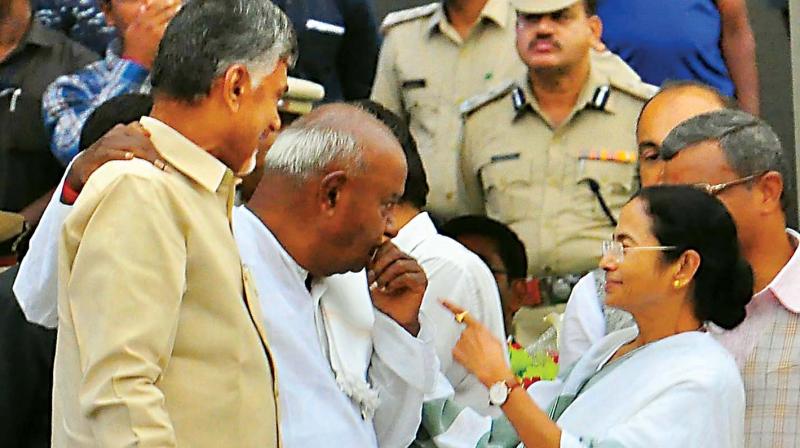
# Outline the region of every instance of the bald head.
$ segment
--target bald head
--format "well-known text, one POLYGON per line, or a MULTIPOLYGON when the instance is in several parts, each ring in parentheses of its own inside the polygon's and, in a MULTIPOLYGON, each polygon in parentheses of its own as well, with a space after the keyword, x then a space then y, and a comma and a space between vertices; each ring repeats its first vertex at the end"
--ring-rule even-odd
POLYGON ((368 159, 377 153, 386 152, 402 155, 402 148, 392 132, 379 120, 357 107, 346 104, 328 104, 317 108, 307 115, 293 122, 291 126, 282 131, 268 152, 265 161, 265 169, 276 174, 282 174, 300 181, 307 180, 316 175, 321 174, 329 168, 343 169, 354 174, 364 169, 368 159))
POLYGON ((663 161, 659 160, 660 149, 663 141, 672 129, 684 121, 705 113, 730 108, 732 104, 730 100, 714 88, 693 82, 682 82, 668 85, 646 103, 640 114, 637 127, 637 138, 639 150, 640 170, 641 181, 643 186, 653 185, 658 182, 658 176, 661 171, 663 161))

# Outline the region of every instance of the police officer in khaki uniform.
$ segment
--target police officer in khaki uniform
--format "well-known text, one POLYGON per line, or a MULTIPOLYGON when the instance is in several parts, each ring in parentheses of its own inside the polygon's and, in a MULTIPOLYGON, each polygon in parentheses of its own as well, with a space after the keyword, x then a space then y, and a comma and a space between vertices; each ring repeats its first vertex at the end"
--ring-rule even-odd
POLYGON ((517 52, 527 67, 516 80, 465 102, 461 108, 464 120, 464 137, 462 149, 462 170, 472 212, 482 212, 511 226, 526 244, 529 261, 529 273, 540 280, 546 301, 564 301, 580 275, 596 267, 600 254, 600 242, 609 237, 615 225, 617 213, 636 189, 636 156, 635 123, 644 101, 655 92, 655 88, 644 83, 626 66, 590 57, 590 48, 598 43, 602 26, 594 11, 592 0, 511 0, 517 14, 517 52))
MULTIPOLYGON (((459 107, 464 100, 485 92, 517 76, 525 68, 514 49, 516 14, 508 0, 446 0, 388 14, 381 27, 385 36, 372 93, 373 99, 404 118, 408 123, 417 142, 426 171, 436 174, 429 179, 431 189, 427 209, 439 218, 449 218, 463 214, 468 210, 459 163, 459 143, 462 125, 459 107)), ((629 72, 631 77, 639 78, 620 58, 608 52, 592 53, 593 60, 629 72)))
POLYGON ((507 0, 446 0, 389 14, 381 26, 385 35, 371 98, 406 119, 417 142, 426 171, 433 174, 429 179, 431 189, 427 208, 438 217, 447 218, 462 214, 466 211, 458 160, 459 137, 461 124, 459 106, 464 100, 488 90, 507 80, 521 68, 518 56, 513 51, 515 15, 507 0))

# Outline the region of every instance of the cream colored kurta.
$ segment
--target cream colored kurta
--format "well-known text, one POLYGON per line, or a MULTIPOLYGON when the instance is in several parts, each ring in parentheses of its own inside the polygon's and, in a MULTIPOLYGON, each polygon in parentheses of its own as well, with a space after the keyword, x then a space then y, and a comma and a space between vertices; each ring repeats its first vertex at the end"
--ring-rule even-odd
POLYGON ((231 230, 230 215, 235 185, 234 174, 216 159, 161 122, 145 117, 141 123, 151 132, 154 145, 170 166, 165 172, 142 160, 109 162, 96 171, 86 185, 62 229, 59 254, 59 328, 54 375, 53 446, 58 447, 278 447, 276 387, 257 300, 249 291, 250 283, 243 271, 231 230))
POLYGON ((427 208, 436 215, 442 217, 452 217, 466 212, 461 174, 458 168, 459 140, 461 125, 459 106, 464 100, 488 90, 511 77, 524 67, 515 50, 515 13, 506 0, 489 0, 481 13, 481 18, 466 39, 461 38, 447 19, 442 2, 390 14, 384 19, 383 29, 385 36, 371 97, 407 120, 418 146, 423 163, 427 171, 430 188, 427 208))

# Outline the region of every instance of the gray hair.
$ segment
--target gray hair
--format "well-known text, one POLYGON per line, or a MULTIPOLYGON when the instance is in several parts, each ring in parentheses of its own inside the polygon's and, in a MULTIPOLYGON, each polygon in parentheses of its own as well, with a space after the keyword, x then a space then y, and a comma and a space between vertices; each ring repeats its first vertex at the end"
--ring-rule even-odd
POLYGON ((363 167, 363 157, 361 148, 353 134, 331 127, 317 126, 312 122, 308 127, 302 122, 295 122, 292 126, 281 132, 267 154, 265 160, 265 169, 273 170, 297 179, 302 182, 321 172, 334 163, 341 163, 345 169, 359 169, 363 167))
POLYGON ((223 74, 233 64, 244 64, 250 73, 252 82, 257 85, 267 75, 273 71, 279 60, 285 60, 290 66, 295 63, 297 52, 297 37, 289 19, 278 7, 268 0, 197 0, 187 2, 167 27, 154 62, 151 79, 154 91, 176 99, 191 101, 207 96, 214 80, 223 74))
POLYGON ((684 121, 673 129, 663 141, 660 156, 665 160, 670 160, 687 147, 706 141, 717 142, 724 153, 728 163, 740 178, 770 171, 779 172, 785 180, 787 171, 781 143, 777 135, 767 123, 756 117, 740 110, 724 109, 702 114, 684 121))

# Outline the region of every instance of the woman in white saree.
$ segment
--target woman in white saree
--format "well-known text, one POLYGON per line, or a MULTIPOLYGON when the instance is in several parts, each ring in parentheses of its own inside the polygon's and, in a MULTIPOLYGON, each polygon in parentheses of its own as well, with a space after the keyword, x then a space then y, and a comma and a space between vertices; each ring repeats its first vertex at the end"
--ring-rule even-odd
POLYGON ((418 446, 463 447, 549 447, 668 448, 673 447, 734 448, 743 447, 744 392, 738 369, 731 356, 703 329, 708 322, 729 330, 742 322, 752 291, 752 272, 739 253, 735 226, 724 206, 716 199, 691 186, 663 186, 644 189, 623 208, 613 240, 604 243, 600 266, 607 272, 607 303, 632 313, 639 326, 608 334, 555 381, 536 383, 525 393, 504 361, 501 344, 463 309, 444 303, 466 327, 453 355, 490 390, 488 399, 505 413, 494 421, 458 406, 448 399, 449 392, 444 383, 425 404, 418 446))

